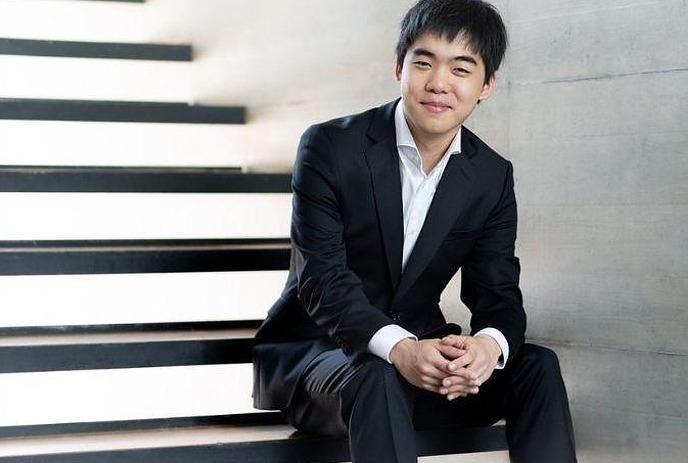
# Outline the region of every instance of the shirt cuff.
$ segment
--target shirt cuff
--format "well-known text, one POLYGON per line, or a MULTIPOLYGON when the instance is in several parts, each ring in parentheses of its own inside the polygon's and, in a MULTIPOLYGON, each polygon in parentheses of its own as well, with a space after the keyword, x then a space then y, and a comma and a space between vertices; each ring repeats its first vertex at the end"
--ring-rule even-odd
POLYGON ((417 337, 400 326, 394 324, 390 324, 381 328, 373 335, 368 344, 368 348, 369 352, 385 360, 391 364, 392 363, 389 358, 389 355, 393 347, 400 341, 406 338, 411 338, 417 341, 417 337))
POLYGON ((502 352, 502 357, 498 361, 494 369, 503 369, 506 365, 507 360, 509 355, 509 348, 508 343, 502 332, 496 329, 487 327, 475 333, 474 337, 478 335, 483 334, 489 336, 495 340, 499 346, 502 352))

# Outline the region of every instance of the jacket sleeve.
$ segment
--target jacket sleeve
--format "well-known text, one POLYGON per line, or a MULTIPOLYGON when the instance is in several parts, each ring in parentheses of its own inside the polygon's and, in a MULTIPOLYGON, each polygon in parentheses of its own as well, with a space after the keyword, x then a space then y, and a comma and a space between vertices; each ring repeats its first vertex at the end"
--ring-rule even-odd
POLYGON ((486 327, 496 328, 503 333, 509 344, 509 358, 513 357, 520 349, 524 341, 526 326, 526 316, 523 306, 522 296, 519 286, 520 265, 519 260, 514 254, 517 229, 517 209, 514 191, 513 170, 511 162, 507 160, 508 164, 500 198, 488 217, 482 232, 461 271, 461 299, 471 312, 471 335, 486 327))
POLYGON ((309 128, 302 137, 298 149, 292 179, 293 200, 292 205, 291 240, 295 257, 294 262, 297 278, 297 296, 312 320, 326 331, 343 349, 346 354, 365 351, 369 341, 376 331, 392 322, 381 310, 371 304, 362 289, 362 283, 358 276, 348 268, 343 233, 344 227, 338 192, 341 191, 335 150, 324 128, 316 125, 309 128))

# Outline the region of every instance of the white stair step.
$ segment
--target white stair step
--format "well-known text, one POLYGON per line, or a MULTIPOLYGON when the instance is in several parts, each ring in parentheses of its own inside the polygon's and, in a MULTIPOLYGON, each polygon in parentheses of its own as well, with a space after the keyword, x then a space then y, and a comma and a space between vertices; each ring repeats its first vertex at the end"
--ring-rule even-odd
POLYGON ((59 240, 148 239, 234 238, 281 238, 289 236, 291 208, 291 194, 285 193, 246 194, 240 193, 4 193, 0 193, 0 215, 3 219, 3 225, 0 229, 0 240, 59 240))
POLYGON ((0 120, 0 165, 127 166, 241 167, 244 163, 245 155, 251 152, 243 135, 245 128, 241 126, 206 124, 125 123, 95 122, 0 120))
MULTIPOLYGON (((113 432, 103 433, 45 436, 26 438, 14 438, 0 439, 0 457, 15 456, 44 455, 46 459, 53 455, 87 452, 119 451, 142 449, 167 449, 179 453, 184 448, 203 446, 223 446, 231 452, 232 444, 253 445, 256 450, 260 449, 260 443, 281 444, 286 447, 300 444, 310 447, 311 455, 314 448, 321 448, 327 453, 331 452, 333 439, 320 439, 314 436, 294 436, 295 429, 287 425, 240 426, 223 425, 188 428, 113 432)), ((508 461, 508 455, 506 451, 496 452, 465 453, 460 456, 453 456, 451 460, 440 457, 432 458, 424 457, 419 460, 437 463, 444 461, 482 463, 499 463, 508 461)), ((432 445, 421 441, 421 451, 425 454, 434 454, 432 445)), ((426 431, 420 434, 427 436, 435 433, 426 431)), ((458 433, 464 429, 454 429, 458 433)), ((450 438, 445 433, 443 439, 450 438)), ((500 421, 499 426, 504 426, 500 421)))
POLYGON ((149 273, 137 274, 53 275, 34 275, 0 276, 0 292, 3 296, 3 305, 8 310, 0 310, 0 327, 87 325, 163 323, 262 319, 279 296, 287 278, 287 271, 256 271, 250 272, 149 273))
POLYGON ((99 433, 82 433, 71 435, 43 436, 26 438, 10 438, 0 439, 0 457, 26 455, 53 454, 62 453, 153 448, 192 446, 279 440, 287 439, 296 430, 287 425, 256 426, 252 427, 224 425, 192 428, 130 431, 99 433))
POLYGON ((15 98, 37 98, 79 100, 100 100, 162 102, 194 102, 194 97, 191 89, 195 87, 192 83, 191 63, 184 62, 136 61, 106 59, 22 56, 0 56, 0 75, 2 75, 2 95, 15 98), (50 75, 50 79, 46 79, 45 75, 50 75))
POLYGON ((183 24, 189 6, 184 2, 153 2, 139 3, 105 2, 96 1, 88 2, 25 0, 18 2, 4 0, 2 3, 11 4, 11 8, 3 6, 3 13, 0 17, 0 28, 6 37, 34 39, 73 40, 79 41, 88 40, 108 42, 122 42, 126 41, 179 43, 187 42, 188 34, 181 34, 178 25, 173 33, 164 33, 163 29, 169 29, 170 24, 183 24), (57 22, 54 18, 61 18, 57 22))
POLYGON ((0 426, 10 426, 65 423, 147 419, 186 416, 208 416, 255 412, 250 395, 252 387, 252 368, 250 364, 231 364, 227 365, 211 365, 95 370, 58 371, 31 373, 10 373, 0 374, 0 426))

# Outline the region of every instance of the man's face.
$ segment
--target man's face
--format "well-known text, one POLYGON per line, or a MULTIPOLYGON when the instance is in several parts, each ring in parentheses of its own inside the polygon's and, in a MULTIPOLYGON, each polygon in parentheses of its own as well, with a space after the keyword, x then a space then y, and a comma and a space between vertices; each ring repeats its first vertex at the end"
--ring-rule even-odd
POLYGON ((485 84, 485 68, 481 57, 470 50, 465 40, 459 35, 454 41, 450 42, 434 34, 424 34, 415 41, 406 53, 402 68, 397 66, 396 75, 401 85, 405 114, 410 127, 414 134, 432 138, 454 134, 471 113, 479 100, 487 98, 494 88, 494 77, 485 84))

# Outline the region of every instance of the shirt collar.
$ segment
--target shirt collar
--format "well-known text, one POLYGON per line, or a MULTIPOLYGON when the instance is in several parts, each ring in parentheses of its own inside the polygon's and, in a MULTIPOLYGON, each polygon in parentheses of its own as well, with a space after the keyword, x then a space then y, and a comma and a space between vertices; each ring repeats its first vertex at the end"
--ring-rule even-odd
MULTIPOLYGON (((416 153, 420 153, 418 149, 407 122, 403 109, 403 98, 397 104, 395 111, 395 127, 397 148, 404 146, 410 147, 414 149, 416 153)), ((446 153, 450 155, 461 153, 461 126, 460 126, 446 153)))

